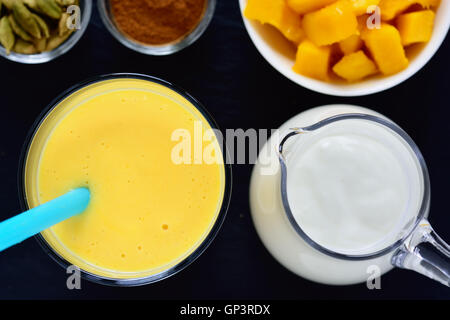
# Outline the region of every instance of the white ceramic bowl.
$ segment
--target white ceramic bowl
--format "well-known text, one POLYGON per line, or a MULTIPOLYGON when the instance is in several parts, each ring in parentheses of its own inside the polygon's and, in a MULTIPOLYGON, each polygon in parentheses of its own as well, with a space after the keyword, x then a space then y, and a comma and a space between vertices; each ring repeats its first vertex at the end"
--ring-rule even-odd
POLYGON ((245 25, 250 37, 257 48, 262 55, 275 69, 294 82, 308 89, 325 94, 339 96, 361 96, 380 92, 391 88, 405 81, 419 71, 433 56, 437 51, 443 42, 446 36, 450 26, 450 0, 442 0, 436 16, 435 27, 432 38, 429 43, 422 46, 415 47, 409 54, 410 64, 408 68, 401 72, 387 77, 383 76, 373 77, 363 81, 352 84, 342 83, 328 83, 303 76, 296 73, 292 70, 294 64, 295 54, 295 48, 277 31, 274 28, 263 25, 255 21, 250 21, 243 16, 243 12, 248 0, 239 0, 241 11, 245 25))

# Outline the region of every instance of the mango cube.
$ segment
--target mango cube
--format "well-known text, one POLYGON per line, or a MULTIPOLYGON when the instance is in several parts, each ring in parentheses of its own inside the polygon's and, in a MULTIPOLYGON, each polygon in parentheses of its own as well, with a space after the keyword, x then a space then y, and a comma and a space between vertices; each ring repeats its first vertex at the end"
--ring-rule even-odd
POLYGON ((295 11, 300 14, 303 14, 318 10, 332 3, 338 1, 336 0, 287 0, 287 3, 289 7, 295 11))
POLYGON ((411 0, 414 2, 419 4, 423 7, 428 9, 432 7, 435 8, 437 8, 440 4, 441 0, 411 0))
POLYGON ((329 78, 328 72, 331 54, 331 47, 321 47, 317 46, 312 42, 308 40, 304 40, 298 47, 296 59, 296 62, 293 68, 294 71, 305 76, 313 78, 320 80, 327 81, 329 78))
POLYGON ((360 36, 355 34, 346 39, 345 39, 340 42, 339 43, 339 47, 342 52, 342 53, 347 54, 353 53, 359 50, 363 47, 364 44, 360 37, 360 36))
POLYGON ((386 21, 394 19, 396 16, 406 10, 406 9, 412 5, 412 1, 410 0, 381 0, 381 1, 379 5, 381 12, 381 18, 386 21))
POLYGON ((402 40, 402 45, 407 46, 414 43, 427 42, 430 40, 433 32, 435 13, 431 10, 423 10, 425 11, 420 11, 408 13, 401 15, 397 18, 397 27, 400 33, 402 40))
POLYGON ((391 75, 401 71, 408 66, 409 62, 406 56, 399 31, 394 26, 384 23, 377 29, 367 29, 362 32, 362 38, 381 72, 386 75, 391 75))
POLYGON ((359 16, 367 13, 367 9, 371 6, 375 6, 379 4, 381 0, 350 0, 353 6, 354 11, 357 16, 359 16))
POLYGON ((411 6, 415 4, 419 4, 424 8, 428 9, 432 7, 438 7, 440 3, 440 0, 381 0, 379 5, 381 12, 381 16, 382 20, 387 21, 394 19, 398 15, 402 13, 411 6))
POLYGON ((368 58, 362 50, 345 56, 333 67, 333 71, 339 76, 345 79, 350 82, 358 81, 366 77, 374 74, 378 71, 376 66, 374 62, 368 58))
POLYGON ((288 39, 298 44, 304 37, 304 33, 301 27, 301 20, 300 16, 288 7, 285 0, 248 0, 244 14, 246 18, 256 20, 264 24, 270 24, 276 28, 288 39))
POLYGON ((306 14, 303 19, 303 27, 307 37, 316 45, 319 46, 329 45, 338 42, 358 33, 358 22, 352 6, 350 2, 346 0, 341 0, 315 12, 306 14))

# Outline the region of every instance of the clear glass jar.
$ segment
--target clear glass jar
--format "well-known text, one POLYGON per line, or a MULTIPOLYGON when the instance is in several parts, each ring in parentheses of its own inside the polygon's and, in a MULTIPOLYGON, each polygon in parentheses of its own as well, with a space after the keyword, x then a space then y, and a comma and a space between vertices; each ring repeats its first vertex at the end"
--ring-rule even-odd
POLYGON ((91 17, 92 11, 92 0, 80 0, 81 18, 81 28, 75 32, 63 43, 52 51, 35 54, 21 54, 12 52, 8 55, 4 47, 0 45, 0 55, 7 59, 20 63, 27 64, 36 64, 45 63, 53 60, 66 53, 81 39, 87 28, 91 17))
MULTIPOLYGON (((53 101, 42 113, 37 119, 30 131, 24 145, 19 165, 19 195, 22 208, 24 211, 29 209, 29 201, 26 196, 33 197, 27 191, 26 177, 27 167, 34 163, 36 159, 30 159, 30 154, 33 154, 31 148, 40 129, 43 128, 52 130, 52 128, 46 128, 46 118, 62 118, 68 113, 63 110, 57 110, 60 103, 77 92, 86 87, 110 80, 121 79, 132 79, 143 80, 158 84, 181 95, 181 97, 189 101, 201 114, 213 129, 218 129, 217 124, 201 104, 186 92, 166 81, 146 75, 128 74, 115 74, 105 75, 91 79, 78 84, 66 91, 53 101)), ((231 196, 231 185, 232 181, 231 166, 226 164, 223 166, 224 172, 224 177, 223 198, 218 210, 216 218, 209 230, 193 249, 169 264, 168 266, 160 267, 152 271, 150 275, 145 271, 145 275, 138 273, 127 274, 126 278, 119 277, 120 272, 117 272, 117 277, 109 277, 97 274, 81 269, 81 275, 84 279, 101 284, 113 286, 121 286, 123 287, 144 285, 162 280, 175 274, 184 269, 200 256, 211 243, 219 231, 224 220, 227 212, 231 196)), ((65 269, 74 264, 77 265, 77 262, 70 262, 66 259, 54 248, 47 242, 42 234, 38 234, 36 238, 39 243, 46 253, 55 261, 65 269)), ((226 157, 226 153, 224 149, 223 155, 225 164, 226 157)))
MULTIPOLYGON (((450 247, 435 232, 428 221, 430 205, 430 181, 426 163, 416 144, 400 127, 380 114, 362 107, 347 105, 330 105, 307 110, 289 120, 272 136, 261 151, 251 179, 250 194, 250 203, 253 222, 260 238, 270 253, 285 267, 301 277, 320 283, 331 285, 350 285, 368 281, 372 272, 381 276, 395 267, 416 271, 450 287, 450 247), (379 214, 380 220, 370 219, 361 224, 345 229, 339 223, 351 224, 354 220, 345 218, 345 214, 353 214, 348 199, 354 195, 357 200, 362 194, 373 201, 387 201, 388 197, 376 198, 376 192, 367 193, 363 186, 370 178, 355 174, 351 179, 334 184, 338 176, 332 176, 336 171, 325 172, 312 165, 313 161, 331 166, 331 161, 339 158, 328 158, 323 148, 321 158, 316 154, 308 164, 299 164, 299 159, 322 137, 338 136, 342 134, 363 135, 388 148, 401 164, 401 169, 407 178, 409 197, 404 211, 396 218, 394 227, 371 243, 362 241, 365 232, 373 230, 389 220, 379 214), (331 187, 322 189, 323 194, 318 194, 318 187, 295 173, 307 172, 317 181, 322 180, 323 184, 331 187), (313 209, 314 204, 309 203, 300 208, 299 203, 307 198, 313 199, 331 199, 329 206, 326 201, 314 200, 322 205, 320 210, 313 209), (337 197, 335 191, 343 188, 344 182, 359 190, 340 193, 337 197), (350 239, 341 232, 351 232, 351 246, 344 248, 340 239, 350 239), (313 220, 320 211, 328 213, 313 220), (343 204, 340 209, 333 197, 343 204), (314 190, 308 194, 303 190, 314 190), (303 184, 303 189, 295 188, 303 184), (299 215, 302 211, 308 214, 299 215)), ((347 174, 358 169, 349 162, 347 174)))
POLYGON ((207 0, 207 6, 201 20, 195 29, 185 37, 184 37, 177 41, 171 43, 160 45, 150 45, 141 43, 124 34, 119 28, 114 21, 113 13, 111 12, 110 1, 108 0, 98 0, 98 7, 101 18, 109 32, 123 45, 133 50, 144 54, 157 56, 162 55, 169 55, 179 51, 189 46, 199 39, 200 37, 205 31, 209 25, 214 15, 217 0, 207 0))

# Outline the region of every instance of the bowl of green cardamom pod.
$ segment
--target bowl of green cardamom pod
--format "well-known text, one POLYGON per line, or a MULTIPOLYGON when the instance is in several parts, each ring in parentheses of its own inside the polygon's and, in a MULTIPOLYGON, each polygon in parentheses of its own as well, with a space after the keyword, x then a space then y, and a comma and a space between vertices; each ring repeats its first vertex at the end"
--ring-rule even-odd
POLYGON ((0 0, 0 55, 12 61, 28 64, 35 64, 48 62, 66 53, 80 40, 88 25, 92 12, 92 0, 0 0))

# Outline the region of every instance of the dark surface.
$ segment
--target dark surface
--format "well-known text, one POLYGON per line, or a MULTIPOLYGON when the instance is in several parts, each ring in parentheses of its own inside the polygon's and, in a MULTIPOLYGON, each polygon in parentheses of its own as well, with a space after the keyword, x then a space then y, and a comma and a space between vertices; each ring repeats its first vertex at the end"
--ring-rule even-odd
MULTIPOLYGON (((289 118, 302 111, 315 106, 337 103, 349 103, 369 107, 390 117, 409 133, 421 149, 428 163, 432 182, 432 207, 431 222, 444 239, 450 240, 450 230, 448 185, 450 180, 449 117, 450 61, 450 43, 448 39, 433 60, 414 77, 396 88, 380 94, 357 98, 340 98, 322 95, 304 89, 289 81, 269 66, 256 50, 244 29, 236 0, 220 0, 212 25, 197 43, 177 54, 166 57, 149 57, 131 51, 116 42, 102 24, 96 10, 85 36, 69 53, 50 63, 35 66, 17 64, 4 59, 0 61, 1 78, 0 175, 1 179, 0 200, 1 206, 0 221, 20 211, 17 187, 18 162, 22 146, 29 129, 43 108, 64 90, 89 77, 113 72, 136 72, 160 77, 183 87, 205 105, 222 128, 276 128, 289 118)), ((67 298, 218 299, 278 299, 359 298, 375 299, 412 298, 450 299, 450 289, 412 272, 395 270, 382 277, 382 290, 370 291, 363 285, 340 287, 319 285, 300 278, 287 271, 270 256, 257 237, 249 214, 248 191, 251 165, 234 166, 233 197, 227 219, 219 235, 207 251, 187 269, 171 278, 159 283, 137 288, 119 288, 105 287, 83 281, 81 291, 66 290, 66 272, 45 254, 33 238, 0 254, 0 299, 33 298, 67 298)))

